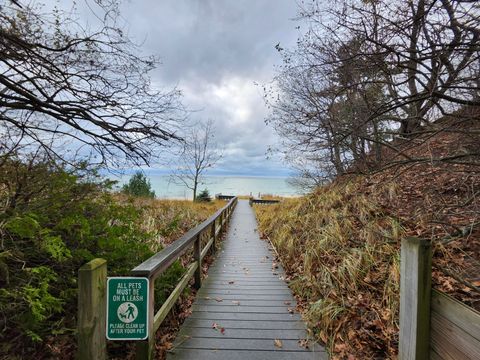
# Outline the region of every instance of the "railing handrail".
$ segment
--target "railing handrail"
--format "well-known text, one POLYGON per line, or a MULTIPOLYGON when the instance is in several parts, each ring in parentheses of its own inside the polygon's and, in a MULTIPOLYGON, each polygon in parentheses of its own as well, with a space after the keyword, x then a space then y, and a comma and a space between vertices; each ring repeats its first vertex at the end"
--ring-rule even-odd
POLYGON ((236 201, 237 197, 233 197, 226 205, 200 224, 186 233, 178 239, 133 269, 132 274, 136 276, 144 276, 153 279, 157 277, 162 273, 175 261, 187 251, 190 246, 192 246, 198 235, 205 231, 223 212, 231 206, 234 201, 236 201))
POLYGON ((220 193, 215 195, 216 199, 223 200, 229 200, 235 198, 235 196, 233 195, 224 195, 220 193))
POLYGON ((227 225, 237 201, 237 197, 233 197, 228 204, 197 226, 189 231, 171 244, 136 267, 132 271, 133 276, 149 278, 149 297, 150 299, 148 311, 148 332, 149 336, 147 340, 137 342, 136 359, 153 359, 153 352, 156 332, 192 278, 194 278, 193 287, 198 290, 201 286, 202 278, 202 261, 208 251, 215 252, 217 236, 221 235, 227 225), (186 269, 186 271, 168 297, 163 303, 158 311, 155 313, 155 299, 154 295, 156 278, 160 275, 175 261, 187 251, 189 247, 193 247, 193 262, 186 269), (208 234, 208 239, 206 245, 202 248, 202 234, 208 234), (218 228, 217 225, 217 219, 220 219, 218 228))
POLYGON ((280 200, 272 199, 258 199, 250 198, 249 201, 250 204, 276 204, 281 202, 280 200))

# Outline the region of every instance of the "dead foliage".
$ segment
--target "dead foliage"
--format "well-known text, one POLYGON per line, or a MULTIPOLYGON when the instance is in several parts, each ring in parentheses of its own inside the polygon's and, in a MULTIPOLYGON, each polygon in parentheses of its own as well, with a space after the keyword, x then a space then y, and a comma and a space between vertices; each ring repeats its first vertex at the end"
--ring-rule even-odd
MULTIPOLYGON (((480 175, 477 158, 473 157, 463 164, 440 161, 405 162, 371 175, 346 175, 302 198, 285 200, 282 204, 256 208, 261 231, 274 245, 291 279, 290 285, 299 299, 303 315, 319 340, 327 345, 335 359, 396 359, 398 350, 399 272, 399 254, 401 237, 414 236, 431 239, 434 250, 432 277, 434 287, 447 293, 470 306, 480 309, 480 231, 478 227, 480 219, 480 175)), ((456 153, 474 150, 480 143, 474 133, 466 136, 469 124, 463 123, 466 131, 428 133, 416 139, 416 146, 410 146, 403 151, 410 158, 437 158, 454 157, 456 153)))

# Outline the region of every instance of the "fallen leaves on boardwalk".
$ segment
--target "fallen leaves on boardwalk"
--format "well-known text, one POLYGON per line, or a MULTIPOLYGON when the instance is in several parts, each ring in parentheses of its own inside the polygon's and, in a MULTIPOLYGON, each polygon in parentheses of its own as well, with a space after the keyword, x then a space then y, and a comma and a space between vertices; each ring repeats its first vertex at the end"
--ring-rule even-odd
POLYGON ((212 324, 212 328, 216 330, 220 331, 220 332, 223 336, 225 332, 225 328, 220 326, 216 323, 215 322, 212 324))

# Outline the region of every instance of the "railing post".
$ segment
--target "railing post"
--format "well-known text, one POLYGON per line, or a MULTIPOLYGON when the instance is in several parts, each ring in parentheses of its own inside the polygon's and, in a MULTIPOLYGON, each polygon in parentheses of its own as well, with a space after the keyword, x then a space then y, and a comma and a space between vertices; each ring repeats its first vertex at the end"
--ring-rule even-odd
POLYGON ((136 342, 136 354, 135 358, 138 360, 149 360, 154 358, 155 338, 155 332, 153 328, 154 316, 155 316, 154 307, 154 283, 155 283, 154 279, 150 278, 149 285, 149 298, 148 321, 148 338, 145 340, 136 342))
POLYGON ((201 234, 199 234, 196 239, 194 243, 194 261, 197 262, 197 268, 195 272, 194 281, 194 286, 196 290, 200 289, 201 285, 202 264, 201 263, 201 234))
POLYGON ((78 321, 77 325, 78 335, 78 360, 89 360, 91 359, 100 360, 106 359, 106 336, 105 332, 106 326, 106 294, 107 264, 106 260, 97 258, 83 265, 78 271, 78 286, 79 290, 78 297, 78 321))
POLYGON ((217 247, 216 240, 216 220, 215 218, 212 224, 212 233, 211 235, 213 239, 212 246, 212 253, 215 254, 216 252, 216 245, 217 247))
POLYGON ((411 237, 402 239, 401 250, 400 297, 400 317, 399 360, 420 360, 429 359, 430 327, 430 306, 431 284, 431 258, 432 258, 430 241, 411 237))

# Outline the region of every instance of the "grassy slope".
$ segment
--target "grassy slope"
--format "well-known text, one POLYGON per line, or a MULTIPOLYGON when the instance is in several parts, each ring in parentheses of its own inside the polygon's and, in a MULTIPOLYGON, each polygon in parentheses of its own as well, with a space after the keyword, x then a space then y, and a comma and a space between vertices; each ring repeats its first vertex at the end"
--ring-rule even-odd
POLYGON ((121 202, 126 202, 133 201, 134 206, 142 212, 142 221, 139 225, 144 231, 156 234, 155 243, 159 243, 163 246, 169 244, 177 239, 186 232, 200 223, 205 220, 219 209, 227 204, 225 201, 195 202, 184 200, 157 200, 137 198, 129 199, 119 195, 118 200, 121 202))
POLYGON ((257 207, 257 214, 262 232, 268 235, 280 255, 280 259, 290 276, 290 283, 294 292, 302 300, 301 309, 316 337, 337 353, 354 353, 361 359, 373 356, 389 356, 395 353, 398 328, 399 261, 397 244, 403 232, 397 220, 384 212, 371 197, 359 193, 360 184, 354 181, 348 184, 325 187, 304 198, 287 200, 280 205, 257 207))
MULTIPOLYGON (((480 188, 480 173, 469 165, 450 165, 424 162, 416 165, 409 164, 369 176, 352 176, 341 178, 303 198, 287 200, 280 205, 256 207, 261 232, 271 240, 290 276, 292 288, 302 301, 301 309, 318 339, 327 344, 336 358, 396 358, 398 337, 399 261, 400 239, 404 236, 417 236, 432 239, 434 245, 433 278, 434 286, 478 309, 480 305, 480 294, 474 291, 472 286, 478 286, 480 269, 480 235, 477 227, 480 211, 478 195, 480 188)), ((419 140, 415 147, 404 150, 411 157, 450 155, 479 146, 479 139, 457 134, 443 134, 419 140)))

